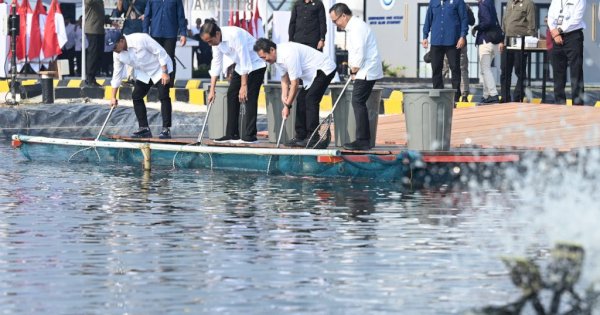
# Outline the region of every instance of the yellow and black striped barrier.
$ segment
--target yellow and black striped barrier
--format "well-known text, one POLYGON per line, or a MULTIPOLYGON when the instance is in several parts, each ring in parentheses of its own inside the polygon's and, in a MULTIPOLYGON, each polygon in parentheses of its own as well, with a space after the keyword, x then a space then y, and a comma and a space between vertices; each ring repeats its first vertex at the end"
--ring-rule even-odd
MULTIPOLYGON (((86 87, 82 79, 68 79, 64 80, 54 80, 55 94, 56 99, 84 98, 83 97, 102 99, 110 99, 112 95, 112 88, 110 85, 110 79, 96 79, 101 87, 86 87)), ((179 102, 183 102, 196 105, 205 105, 205 95, 207 92, 202 87, 203 79, 191 79, 189 80, 176 80, 173 87, 170 91, 171 100, 179 102)), ((386 98, 382 98, 383 107, 381 112, 384 114, 403 114, 403 92, 399 90, 393 90, 386 98)), ((320 109, 323 111, 330 111, 333 105, 333 101, 330 95, 326 93, 321 102, 320 109)), ((117 96, 121 99, 131 99, 132 86, 122 85, 117 96)), ((456 108, 467 108, 477 106, 477 102, 473 101, 473 95, 469 95, 468 102, 456 102, 456 108)), ((262 86, 259 96, 258 107, 264 109, 266 108, 266 96, 262 86)), ((39 84, 39 80, 34 79, 19 81, 22 86, 32 86, 39 84)), ((9 92, 9 80, 0 80, 0 92, 9 92)), ((149 101, 158 101, 156 92, 151 91, 146 99, 149 101)), ((541 104, 541 98, 533 98, 530 102, 536 104, 541 104)), ((567 100, 567 106, 572 106, 572 99, 567 100)), ((600 101, 595 101, 595 107, 600 107, 600 101)))

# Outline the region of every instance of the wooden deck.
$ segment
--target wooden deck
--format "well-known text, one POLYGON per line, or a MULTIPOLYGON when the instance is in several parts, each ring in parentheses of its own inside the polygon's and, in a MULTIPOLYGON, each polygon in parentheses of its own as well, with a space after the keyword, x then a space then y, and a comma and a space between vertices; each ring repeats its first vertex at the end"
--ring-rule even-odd
MULTIPOLYGON (((590 107, 550 105, 542 104, 510 103, 454 109, 451 140, 452 147, 468 145, 474 145, 486 148, 498 147, 507 149, 514 148, 532 149, 536 150, 548 148, 563 151, 584 147, 600 147, 600 108, 590 107)), ((377 144, 406 144, 406 132, 404 115, 379 116, 377 144)))
MULTIPOLYGON (((490 155, 500 152, 508 154, 515 151, 552 149, 562 151, 568 151, 579 148, 592 147, 600 147, 600 108, 587 106, 567 106, 540 104, 510 103, 454 109, 452 127, 451 144, 454 149, 461 148, 447 152, 426 152, 426 155, 452 155, 487 154, 485 149, 482 153, 481 149, 493 148, 498 150, 489 150, 490 155)), ((377 146, 368 152, 341 150, 345 153, 396 154, 406 147, 406 128, 403 114, 379 116, 377 139, 377 146)), ((134 139, 123 136, 111 136, 115 139, 137 142, 156 142, 174 144, 189 144, 196 143, 196 136, 178 136, 177 138, 164 140, 156 138, 150 139, 134 139)), ((275 143, 268 143, 266 130, 258 133, 259 141, 251 144, 217 143, 209 139, 204 139, 203 143, 207 145, 243 147, 276 147, 275 143)))

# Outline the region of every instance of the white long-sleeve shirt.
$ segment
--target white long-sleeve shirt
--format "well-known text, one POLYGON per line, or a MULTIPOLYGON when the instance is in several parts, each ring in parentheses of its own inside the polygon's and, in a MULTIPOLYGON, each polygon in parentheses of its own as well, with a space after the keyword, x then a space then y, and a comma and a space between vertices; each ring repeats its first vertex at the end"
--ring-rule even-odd
POLYGON ((223 70, 224 56, 226 56, 236 64, 234 71, 240 75, 244 75, 258 69, 265 68, 266 64, 257 54, 253 49, 256 39, 245 30, 241 28, 233 26, 226 26, 221 28, 221 44, 212 47, 213 58, 211 64, 211 68, 208 73, 213 77, 218 76, 223 70))
POLYGON ((356 75, 356 79, 371 80, 375 80, 383 78, 382 62, 379 54, 375 37, 366 23, 358 18, 351 17, 348 22, 344 30, 346 31, 347 39, 348 63, 350 68, 360 68, 356 75))
POLYGON ((124 65, 128 65, 135 69, 136 79, 148 84, 152 79, 153 83, 158 83, 162 78, 162 66, 166 65, 169 73, 173 72, 173 66, 172 61, 163 47, 161 46, 146 33, 133 33, 129 35, 125 35, 125 39, 127 43, 127 50, 124 50, 119 53, 113 52, 113 76, 110 84, 114 88, 120 87, 121 82, 127 75, 127 67, 124 65))
POLYGON ((552 30, 560 27, 565 34, 575 30, 582 29, 586 27, 584 20, 586 0, 552 0, 548 13, 548 27, 552 30), (560 16, 563 16, 561 25, 557 24, 560 22, 560 16))
POLYGON ((64 27, 67 35, 67 41, 64 45, 63 48, 66 50, 72 49, 75 47, 76 43, 76 35, 75 31, 76 29, 76 25, 70 23, 64 27))
POLYGON ((318 70, 323 71, 325 75, 328 75, 336 69, 335 63, 329 59, 327 55, 309 46, 293 42, 288 42, 277 44, 277 58, 274 64, 278 68, 282 75, 287 73, 290 80, 302 79, 304 89, 309 89, 317 75, 318 70))

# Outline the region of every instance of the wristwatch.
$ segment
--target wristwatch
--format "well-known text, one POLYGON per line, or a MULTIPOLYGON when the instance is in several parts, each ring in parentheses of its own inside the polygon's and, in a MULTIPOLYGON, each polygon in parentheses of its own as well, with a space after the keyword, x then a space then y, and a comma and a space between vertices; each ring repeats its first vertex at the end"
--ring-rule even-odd
POLYGON ((289 109, 293 108, 292 107, 292 105, 290 104, 285 104, 283 105, 289 109))
POLYGON ((561 29, 563 28, 558 27, 560 28, 557 28, 557 29, 560 35, 561 33, 561 35, 565 32, 561 29))

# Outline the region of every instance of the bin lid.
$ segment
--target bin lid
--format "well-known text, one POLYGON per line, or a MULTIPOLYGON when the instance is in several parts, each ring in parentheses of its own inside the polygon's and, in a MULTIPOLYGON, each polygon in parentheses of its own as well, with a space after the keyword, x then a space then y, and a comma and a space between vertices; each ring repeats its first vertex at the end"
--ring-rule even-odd
POLYGON ((426 95, 430 97, 439 97, 443 94, 450 94, 454 95, 455 92, 456 94, 456 90, 452 89, 408 89, 404 90, 401 90, 402 93, 406 95, 407 94, 422 94, 426 95))
POLYGON ((402 89, 401 92, 406 93, 428 93, 431 91, 438 91, 443 93, 450 92, 454 92, 457 90, 453 89, 402 89))

